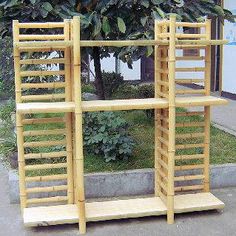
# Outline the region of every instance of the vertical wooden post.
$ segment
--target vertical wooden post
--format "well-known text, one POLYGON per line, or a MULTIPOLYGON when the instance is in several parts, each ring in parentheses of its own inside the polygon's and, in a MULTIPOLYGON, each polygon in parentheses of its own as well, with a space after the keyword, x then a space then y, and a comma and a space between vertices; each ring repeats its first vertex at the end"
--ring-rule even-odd
POLYGON ((86 228, 85 205, 84 182, 84 169, 83 150, 83 146, 82 123, 82 119, 81 96, 81 62, 80 39, 80 17, 73 17, 73 41, 74 75, 74 91, 75 113, 75 148, 76 180, 78 199, 77 203, 78 207, 79 215, 79 229, 81 234, 86 233, 86 228))
MULTIPOLYGON (((210 106, 205 106, 204 109, 205 116, 204 117, 205 126, 204 129, 205 134, 204 141, 204 190, 205 192, 209 192, 209 166, 210 146, 210 106)), ((208 96, 210 95, 210 91, 211 71, 211 47, 209 44, 206 48, 205 53, 205 68, 206 66, 205 75, 205 91, 206 91, 205 95, 208 96)), ((211 20, 207 19, 206 22, 206 32, 207 38, 205 39, 210 40, 211 38, 211 20)))
MULTIPOLYGON (((16 124, 17 138, 18 158, 19 181, 20 197, 21 210, 23 211, 23 209, 27 207, 27 203, 26 198, 27 198, 25 180, 25 167, 24 150, 23 143, 24 145, 23 128, 22 119, 22 115, 17 113, 16 114, 16 124)), ((19 50, 15 47, 14 48, 14 58, 15 78, 15 89, 16 103, 20 103, 22 101, 21 96, 21 86, 20 65, 20 54, 19 50)), ((19 23, 16 19, 13 22, 13 42, 19 42, 19 23)))
POLYGON ((169 35, 170 33, 169 42, 169 59, 168 63, 169 89, 169 129, 168 152, 168 176, 167 197, 167 220, 168 224, 170 224, 174 223, 174 177, 175 155, 175 44, 176 22, 176 16, 171 14, 170 19, 170 24, 169 35))
MULTIPOLYGON (((65 125, 66 123, 66 141, 67 161, 67 180, 68 188, 67 192, 68 198, 68 203, 71 204, 75 201, 73 199, 74 197, 73 189, 74 191, 73 179, 73 155, 72 150, 73 152, 72 143, 72 113, 66 113, 65 116, 66 120, 65 125)), ((66 94, 65 101, 68 101, 67 102, 71 101, 71 71, 70 64, 71 66, 70 57, 71 57, 70 52, 70 47, 66 47, 65 50, 64 54, 65 62, 65 96, 66 94)), ((70 39, 70 21, 68 20, 64 20, 64 31, 65 41, 69 41, 70 39)))
MULTIPOLYGON (((160 149, 161 145, 161 144, 158 138, 161 134, 159 128, 158 129, 159 122, 160 122, 158 118, 160 115, 160 109, 156 109, 154 110, 155 114, 155 123, 154 121, 155 129, 154 139, 155 141, 155 151, 154 149, 155 157, 155 172, 154 183, 155 187, 154 192, 155 192, 155 196, 159 196, 160 190, 160 182, 159 173, 160 165, 158 164, 158 160, 160 157, 160 153, 158 150, 160 149)), ((162 80, 161 79, 160 71, 161 67, 160 56, 160 48, 158 48, 158 45, 155 45, 154 50, 154 71, 155 75, 154 79, 155 97, 156 98, 158 98, 159 97, 160 85, 158 85, 158 81, 162 80)), ((158 23, 156 19, 155 22, 155 28, 154 30, 155 34, 154 39, 157 40, 158 40, 158 34, 160 34, 160 28, 158 25, 158 23)))
MULTIPOLYGON (((223 64, 224 60, 223 62, 224 44, 223 46, 222 44, 218 46, 220 51, 219 54, 220 55, 219 62, 219 88, 220 96, 222 92, 223 74, 223 64)), ((224 34, 224 25, 219 19, 218 21, 220 25, 219 29, 220 33, 219 39, 222 40, 223 40, 224 34)), ((224 0, 221 0, 221 5, 223 9, 224 7, 224 0)))

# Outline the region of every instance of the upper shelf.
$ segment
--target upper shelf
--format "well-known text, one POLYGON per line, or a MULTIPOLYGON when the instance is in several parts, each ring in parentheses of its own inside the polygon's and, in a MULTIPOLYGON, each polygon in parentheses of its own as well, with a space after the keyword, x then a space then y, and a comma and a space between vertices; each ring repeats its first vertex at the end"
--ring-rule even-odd
MULTIPOLYGON (((133 99, 111 100, 104 100, 82 101, 82 112, 103 111, 111 111, 126 110, 149 109, 168 108, 168 100, 163 98, 149 98, 145 99, 133 99)), ((75 108, 75 104, 72 102, 40 102, 34 103, 18 103, 16 107, 17 112, 22 114, 31 113, 44 113, 73 112, 75 108)), ((229 102, 225 99, 219 98, 211 96, 194 96, 190 97, 176 97, 176 107, 197 106, 223 105, 229 102)))

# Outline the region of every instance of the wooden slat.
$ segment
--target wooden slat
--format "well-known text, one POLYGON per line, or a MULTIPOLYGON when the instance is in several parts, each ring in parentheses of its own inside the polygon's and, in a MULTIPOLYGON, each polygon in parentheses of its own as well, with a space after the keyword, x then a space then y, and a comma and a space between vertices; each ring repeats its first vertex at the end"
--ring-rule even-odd
POLYGON ((191 191, 198 190, 202 190, 204 186, 202 185, 193 185, 191 186, 185 186, 175 187, 175 190, 176 192, 181 191, 191 191))
POLYGON ((48 35, 44 34, 46 35, 40 34, 20 34, 19 36, 19 40, 62 40, 64 39, 64 35, 62 34, 50 34, 48 35))
POLYGON ((26 182, 45 182, 49 181, 62 180, 67 180, 67 174, 60 174, 56 175, 52 175, 38 176, 26 177, 26 182))
POLYGON ((196 83, 200 83, 204 82, 204 79, 177 79, 176 78, 175 83, 180 84, 189 84, 196 83))
POLYGON ((67 185, 57 185, 59 186, 55 186, 41 187, 34 187, 28 188, 26 189, 26 193, 34 193, 49 192, 64 191, 68 190, 67 189, 67 185))
POLYGON ((176 94, 205 94, 206 90, 204 89, 177 89, 176 92, 176 94))
POLYGON ((58 202, 63 202, 68 200, 68 197, 66 196, 54 196, 56 197, 40 198, 35 198, 27 199, 27 204, 38 204, 43 203, 58 202))
POLYGON ((204 158, 204 154, 195 154, 193 155, 177 155, 175 156, 175 160, 190 160, 199 159, 203 159, 204 158))
POLYGON ((176 72, 204 72, 205 71, 205 67, 190 67, 186 68, 176 68, 176 72))
POLYGON ((61 71, 63 70, 59 71, 24 71, 20 72, 20 76, 22 77, 35 76, 51 76, 55 75, 53 76, 60 75, 65 75, 65 71, 61 71))
POLYGON ((52 100, 57 100, 64 99, 66 95, 64 93, 62 94, 52 94, 36 95, 25 95, 21 97, 23 99, 21 100, 25 102, 34 101, 40 101, 47 100, 45 101, 52 100))
POLYGON ((16 47, 20 49, 26 50, 31 48, 34 49, 38 47, 42 47, 42 50, 48 51, 47 50, 51 48, 52 49, 58 47, 66 47, 71 46, 71 42, 69 41, 61 41, 57 40, 59 41, 41 41, 23 42, 17 42, 13 43, 14 47, 16 47), (48 46, 48 49, 47 48, 48 46))
POLYGON ((204 112, 202 111, 188 111, 190 112, 186 111, 188 112, 178 112, 177 111, 176 116, 200 116, 204 115, 204 112))
POLYGON ((25 170, 35 170, 50 169, 55 169, 66 168, 67 166, 67 164, 65 163, 55 163, 51 164, 39 164, 29 165, 25 166, 25 170))
POLYGON ((188 133, 184 134, 176 134, 176 138, 185 139, 197 138, 201 138, 205 136, 205 133, 188 133))
POLYGON ((205 123, 203 122, 182 122, 180 123, 179 121, 177 124, 176 122, 176 127, 204 127, 205 123))
POLYGON ((198 164, 194 165, 189 165, 175 166, 175 170, 178 171, 187 170, 202 169, 204 168, 204 165, 202 164, 198 164))
POLYGON ((178 144, 176 145, 176 149, 186 149, 199 148, 203 148, 204 147, 204 143, 199 143, 201 144, 196 143, 198 144, 178 144))
POLYGON ((177 59, 175 60, 179 61, 183 61, 181 60, 188 61, 190 60, 191 61, 196 61, 201 60, 199 61, 205 60, 205 56, 180 56, 175 58, 177 59))
POLYGON ((28 153, 24 155, 24 158, 27 159, 34 159, 49 158, 58 158, 67 156, 67 152, 65 151, 57 151, 59 152, 55 152, 41 153, 28 153))
POLYGON ((51 141, 51 140, 49 141, 41 141, 29 142, 25 142, 23 145, 24 148, 33 147, 41 147, 50 146, 65 145, 66 143, 66 141, 64 140, 57 140, 51 141))
POLYGON ((48 88, 52 89, 59 88, 64 88, 65 86, 65 82, 52 82, 48 83, 22 83, 21 86, 22 89, 31 89, 38 88, 36 89, 41 88, 48 88))
POLYGON ((33 136, 48 135, 58 135, 62 134, 64 135, 66 131, 65 129, 56 129, 52 130, 36 130, 24 131, 23 134, 25 136, 33 136))
POLYGON ((23 65, 39 65, 46 64, 44 65, 49 64, 63 64, 65 63, 65 59, 63 58, 54 58, 52 59, 24 59, 20 60, 20 64, 23 65))
POLYGON ((65 121, 63 117, 54 117, 50 118, 35 118, 27 119, 23 119, 22 122, 24 125, 31 124, 29 125, 37 124, 41 124, 56 123, 64 123, 65 121))
POLYGON ((48 29, 55 28, 62 28, 64 27, 64 23, 62 22, 51 22, 41 23, 37 23, 33 22, 35 23, 19 23, 19 28, 27 28, 25 29, 29 28, 27 29, 38 28, 50 28, 48 29))
POLYGON ((177 176, 173 179, 176 181, 183 181, 196 180, 200 180, 204 178, 204 175, 186 175, 184 176, 177 176))

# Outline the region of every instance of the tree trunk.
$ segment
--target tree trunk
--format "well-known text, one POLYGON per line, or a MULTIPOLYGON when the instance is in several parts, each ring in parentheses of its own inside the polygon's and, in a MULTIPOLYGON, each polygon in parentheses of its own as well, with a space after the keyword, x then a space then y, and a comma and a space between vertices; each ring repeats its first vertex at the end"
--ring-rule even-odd
POLYGON ((100 48, 98 47, 94 47, 93 50, 94 67, 95 69, 95 86, 97 94, 99 98, 100 99, 104 100, 105 98, 104 87, 104 83, 103 83, 101 67, 100 54, 100 48))

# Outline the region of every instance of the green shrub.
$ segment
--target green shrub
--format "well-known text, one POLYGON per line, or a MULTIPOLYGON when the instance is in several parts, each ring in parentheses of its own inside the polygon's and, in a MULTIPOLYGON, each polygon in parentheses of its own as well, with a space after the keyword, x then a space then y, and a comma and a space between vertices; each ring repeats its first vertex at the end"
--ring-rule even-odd
POLYGON ((107 98, 111 98, 113 94, 118 88, 118 87, 124 83, 123 77, 121 75, 114 72, 107 72, 103 71, 102 74, 102 75, 104 86, 105 97, 107 98))
POLYGON ((93 93, 94 94, 96 90, 93 84, 91 83, 88 84, 82 83, 82 88, 81 86, 82 93, 93 93))
POLYGON ((138 85, 138 98, 154 98, 154 85, 152 84, 142 84, 138 85))
POLYGON ((113 160, 120 159, 126 159, 131 155, 134 144, 133 140, 128 134, 127 127, 128 129, 128 124, 125 120, 111 112, 94 112, 90 113, 84 113, 84 124, 83 128, 84 136, 84 144, 85 150, 89 153, 95 153, 104 156, 106 162, 113 160))
POLYGON ((115 99, 133 99, 138 98, 138 86, 126 83, 123 84, 118 87, 118 88, 113 94, 112 98, 115 99))

